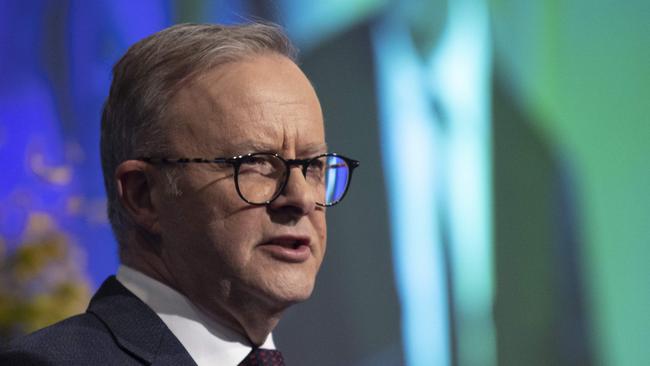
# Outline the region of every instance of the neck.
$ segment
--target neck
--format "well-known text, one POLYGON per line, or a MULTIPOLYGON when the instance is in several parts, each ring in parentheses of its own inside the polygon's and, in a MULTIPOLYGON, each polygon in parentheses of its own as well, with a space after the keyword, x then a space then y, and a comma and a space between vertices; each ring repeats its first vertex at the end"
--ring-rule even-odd
POLYGON ((227 305, 199 306, 200 309, 214 320, 236 331, 246 337, 253 346, 261 346, 278 323, 282 312, 270 312, 268 308, 251 305, 251 301, 234 301, 227 305))
POLYGON ((206 294, 205 287, 199 286, 184 286, 184 282, 190 282, 177 278, 165 265, 156 252, 144 250, 136 252, 132 251, 121 258, 122 263, 162 283, 178 292, 184 296, 212 320, 239 333, 250 341, 253 346, 261 346, 278 323, 282 313, 287 306, 275 306, 253 296, 231 288, 230 281, 225 280, 217 284, 210 294, 206 294))

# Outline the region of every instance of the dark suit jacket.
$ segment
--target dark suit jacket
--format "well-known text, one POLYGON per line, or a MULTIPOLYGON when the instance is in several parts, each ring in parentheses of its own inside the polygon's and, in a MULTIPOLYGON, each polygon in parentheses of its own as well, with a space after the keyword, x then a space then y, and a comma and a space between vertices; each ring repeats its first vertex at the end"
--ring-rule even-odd
POLYGON ((75 316, 26 336, 15 340, 0 351, 0 365, 24 366, 31 365, 189 365, 196 365, 188 353, 163 322, 151 309, 111 276, 102 285, 96 294, 92 298, 86 313, 75 316))

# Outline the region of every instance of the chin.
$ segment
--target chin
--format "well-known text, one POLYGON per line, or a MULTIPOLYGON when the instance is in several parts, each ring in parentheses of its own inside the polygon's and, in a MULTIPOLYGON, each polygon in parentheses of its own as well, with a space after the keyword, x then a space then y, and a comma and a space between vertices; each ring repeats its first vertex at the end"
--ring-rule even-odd
POLYGON ((285 307, 307 300, 312 294, 314 287, 314 280, 305 280, 306 277, 303 273, 302 278, 296 278, 293 276, 276 276, 272 284, 268 287, 267 296, 273 302, 280 306, 285 307))

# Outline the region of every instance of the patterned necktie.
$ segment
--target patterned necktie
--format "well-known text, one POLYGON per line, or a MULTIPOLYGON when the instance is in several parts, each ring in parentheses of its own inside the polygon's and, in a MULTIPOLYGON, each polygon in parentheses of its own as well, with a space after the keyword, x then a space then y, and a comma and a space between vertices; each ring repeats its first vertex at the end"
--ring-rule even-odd
POLYGON ((262 349, 258 348, 254 348, 238 366, 285 366, 283 357, 280 351, 274 350, 262 349))

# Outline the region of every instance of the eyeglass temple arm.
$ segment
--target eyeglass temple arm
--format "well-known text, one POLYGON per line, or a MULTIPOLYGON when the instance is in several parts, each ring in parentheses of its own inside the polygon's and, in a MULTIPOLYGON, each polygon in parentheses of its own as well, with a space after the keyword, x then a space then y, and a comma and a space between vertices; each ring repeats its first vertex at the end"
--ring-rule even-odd
POLYGON ((228 163, 231 158, 216 158, 212 159, 198 158, 179 158, 175 159, 165 158, 143 157, 134 160, 138 160, 154 164, 170 164, 179 163, 183 164, 190 163, 228 163))

